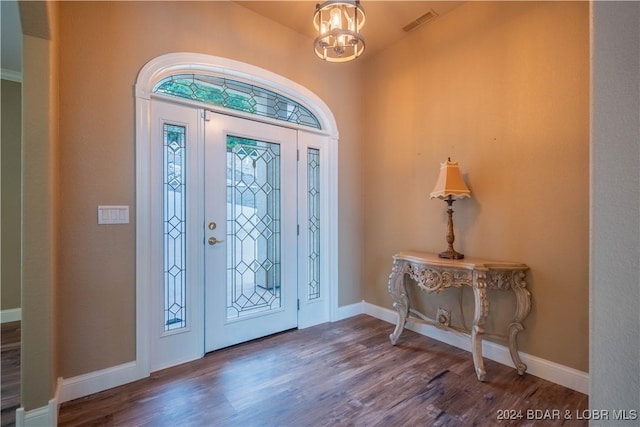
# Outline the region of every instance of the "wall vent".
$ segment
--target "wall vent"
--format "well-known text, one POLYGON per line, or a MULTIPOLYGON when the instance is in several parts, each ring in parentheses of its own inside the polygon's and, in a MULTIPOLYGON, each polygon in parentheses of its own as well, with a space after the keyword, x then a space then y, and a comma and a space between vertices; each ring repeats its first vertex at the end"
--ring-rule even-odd
POLYGON ((404 32, 408 32, 425 23, 437 17, 439 15, 432 9, 430 9, 430 10, 410 23, 403 27, 404 32))

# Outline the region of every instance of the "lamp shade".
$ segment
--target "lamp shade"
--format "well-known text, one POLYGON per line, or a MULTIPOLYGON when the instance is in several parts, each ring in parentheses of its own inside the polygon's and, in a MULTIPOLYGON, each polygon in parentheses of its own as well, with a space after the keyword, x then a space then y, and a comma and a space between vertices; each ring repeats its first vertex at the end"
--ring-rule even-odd
POLYGON ((451 162, 450 158, 445 162, 441 163, 439 175, 435 186, 430 195, 431 198, 439 198, 443 199, 450 196, 455 199, 459 198, 470 197, 471 192, 464 182, 457 162, 451 162))

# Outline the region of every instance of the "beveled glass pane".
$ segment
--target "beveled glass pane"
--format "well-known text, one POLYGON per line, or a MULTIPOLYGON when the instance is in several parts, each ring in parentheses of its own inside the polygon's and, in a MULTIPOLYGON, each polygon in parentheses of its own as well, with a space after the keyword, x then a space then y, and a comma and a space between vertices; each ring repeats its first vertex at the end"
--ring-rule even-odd
POLYGON ((320 286, 320 190, 320 151, 317 149, 309 148, 307 153, 308 197, 308 251, 309 255, 308 269, 309 267, 308 276, 309 280, 308 287, 308 297, 310 300, 320 298, 321 289, 320 286))
POLYGON ((163 214, 164 236, 164 330, 167 331, 186 327, 186 238, 186 189, 184 176, 185 172, 186 127, 164 123, 163 136, 163 190, 164 210, 163 214))
POLYGON ((227 320, 281 308, 281 245, 280 184, 281 180, 280 161, 280 148, 278 144, 238 137, 228 136, 227 143, 227 320))
POLYGON ((311 111, 296 101, 269 90, 246 83, 221 77, 195 74, 178 74, 163 79, 154 87, 153 92, 197 101, 216 106, 276 119, 314 128, 321 129, 320 122, 311 111))

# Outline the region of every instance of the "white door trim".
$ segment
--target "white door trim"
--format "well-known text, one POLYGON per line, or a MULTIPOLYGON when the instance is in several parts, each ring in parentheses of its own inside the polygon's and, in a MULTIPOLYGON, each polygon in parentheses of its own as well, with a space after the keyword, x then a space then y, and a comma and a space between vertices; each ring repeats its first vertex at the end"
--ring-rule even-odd
POLYGON ((329 321, 337 320, 338 311, 338 144, 339 135, 336 122, 332 112, 320 98, 308 89, 286 78, 256 66, 225 58, 195 53, 180 52, 163 55, 149 61, 139 72, 135 85, 136 143, 136 323, 136 362, 140 378, 150 375, 150 349, 151 337, 149 333, 151 314, 147 296, 151 271, 151 208, 150 175, 151 157, 151 98, 153 87, 162 79, 176 73, 199 73, 229 77, 246 81, 282 94, 304 105, 315 114, 321 124, 321 133, 327 136, 330 140, 326 151, 329 168, 329 192, 327 226, 329 231, 327 253, 328 261, 329 321))

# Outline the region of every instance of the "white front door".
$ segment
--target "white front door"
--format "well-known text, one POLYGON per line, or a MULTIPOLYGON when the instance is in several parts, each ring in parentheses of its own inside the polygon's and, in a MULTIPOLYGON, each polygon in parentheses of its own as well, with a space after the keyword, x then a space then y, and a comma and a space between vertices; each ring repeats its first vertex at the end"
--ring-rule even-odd
POLYGON ((292 328, 297 327, 297 222, 297 131, 290 129, 211 112, 207 112, 204 128, 204 212, 205 226, 204 241, 205 351, 210 351, 292 328))
POLYGON ((150 164, 151 200, 148 225, 151 237, 148 248, 153 263, 149 273, 149 303, 151 310, 150 372, 202 357, 206 352, 293 328, 309 326, 329 320, 329 296, 327 282, 328 206, 326 202, 328 183, 325 136, 212 112, 155 99, 152 104, 150 164))

